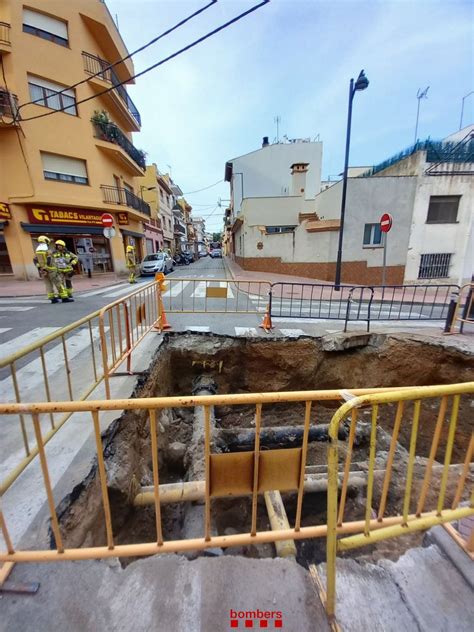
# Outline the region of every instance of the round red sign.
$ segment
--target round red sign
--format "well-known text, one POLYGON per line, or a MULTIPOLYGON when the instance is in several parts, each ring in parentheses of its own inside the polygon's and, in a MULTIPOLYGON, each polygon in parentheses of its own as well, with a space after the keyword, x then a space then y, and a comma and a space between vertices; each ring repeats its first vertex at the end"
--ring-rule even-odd
POLYGON ((106 227, 112 227, 114 222, 113 216, 112 215, 108 213, 104 213, 101 217, 101 221, 103 226, 106 227))
POLYGON ((389 232, 391 228, 393 223, 393 219, 391 215, 388 213, 384 213, 380 219, 380 227, 381 231, 387 233, 389 232))

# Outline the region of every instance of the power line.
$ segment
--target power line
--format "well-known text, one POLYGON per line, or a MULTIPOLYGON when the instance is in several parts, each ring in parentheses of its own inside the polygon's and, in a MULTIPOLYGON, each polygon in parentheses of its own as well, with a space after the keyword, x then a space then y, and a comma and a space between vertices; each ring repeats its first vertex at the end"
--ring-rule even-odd
MULTIPOLYGON (((87 78, 68 86, 57 92, 57 94, 61 94, 78 86, 88 82, 92 78, 102 75, 106 72, 127 60, 131 58, 138 53, 144 50, 169 34, 176 30, 201 13, 205 11, 213 5, 217 3, 218 0, 211 0, 211 2, 182 20, 131 53, 115 62, 103 67, 96 73, 88 76, 87 78)), ((42 98, 25 103, 19 106, 18 110, 28 105, 31 105, 43 101, 43 99, 42 98)))
MULTIPOLYGON (((269 0, 263 0, 260 3, 242 13, 211 31, 184 47, 164 58, 158 62, 131 77, 130 79, 135 79, 166 63, 172 59, 184 53, 214 35, 230 26, 271 1, 269 0)), ((76 102, 76 106, 89 101, 105 94, 126 83, 123 81, 101 92, 95 94, 76 102)), ((39 115, 27 118, 21 119, 24 122, 33 120, 56 114, 68 108, 60 108, 62 109, 52 111, 39 115)))
POLYGON ((215 186, 223 182, 223 180, 221 179, 216 182, 210 185, 195 191, 187 192, 183 193, 183 195, 189 195, 213 188, 215 186))

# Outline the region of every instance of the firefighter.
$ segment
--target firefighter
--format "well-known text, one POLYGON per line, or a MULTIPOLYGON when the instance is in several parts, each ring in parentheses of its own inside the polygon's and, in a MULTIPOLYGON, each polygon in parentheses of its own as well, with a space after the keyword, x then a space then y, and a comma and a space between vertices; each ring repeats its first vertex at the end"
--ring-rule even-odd
POLYGON ((126 249, 126 265, 129 270, 129 283, 132 284, 136 283, 136 258, 134 246, 128 245, 126 249))
MULTIPOLYGON (((73 292, 72 279, 74 272, 73 266, 77 265, 78 261, 77 255, 66 248, 66 243, 62 240, 56 240, 55 245, 55 251, 53 252, 53 256, 57 262, 61 261, 61 271, 63 275, 66 292, 68 297, 72 299, 73 292)), ((58 264, 58 270, 60 267, 58 264)))
POLYGON ((69 299, 66 291, 64 287, 62 277, 56 266, 56 262, 52 255, 50 248, 51 240, 46 236, 42 235, 38 237, 38 245, 35 252, 34 263, 38 270, 41 278, 45 281, 47 297, 52 303, 65 302, 69 302, 73 299, 69 299))

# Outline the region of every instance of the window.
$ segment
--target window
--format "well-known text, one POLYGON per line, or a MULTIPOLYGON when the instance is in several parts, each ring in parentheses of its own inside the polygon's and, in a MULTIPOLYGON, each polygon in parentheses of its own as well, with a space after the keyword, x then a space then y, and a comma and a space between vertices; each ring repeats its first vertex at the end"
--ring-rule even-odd
POLYGON ((66 114, 77 115, 75 91, 71 89, 66 89, 60 94, 64 87, 58 84, 30 75, 28 75, 28 82, 30 95, 30 99, 38 105, 44 106, 56 110, 63 110, 66 114))
POLYGON ((289 233, 294 232, 295 226, 266 226, 266 233, 268 234, 272 234, 289 233))
POLYGON ((365 224, 364 229, 363 246, 379 246, 383 245, 383 240, 382 233, 379 223, 368 223, 370 224, 365 224))
POLYGON ((430 196, 430 199, 426 223, 456 223, 459 204, 460 196, 430 196))
POLYGON ((418 278, 421 279, 428 279, 445 278, 449 277, 449 268, 452 254, 422 254, 421 257, 418 278))
POLYGON ((41 152, 41 157, 43 166, 43 170, 45 179, 80 184, 88 184, 88 178, 85 160, 41 152))
POLYGON ((67 24, 63 21, 41 13, 27 9, 23 9, 23 31, 37 36, 60 45, 68 47, 68 39, 67 24))

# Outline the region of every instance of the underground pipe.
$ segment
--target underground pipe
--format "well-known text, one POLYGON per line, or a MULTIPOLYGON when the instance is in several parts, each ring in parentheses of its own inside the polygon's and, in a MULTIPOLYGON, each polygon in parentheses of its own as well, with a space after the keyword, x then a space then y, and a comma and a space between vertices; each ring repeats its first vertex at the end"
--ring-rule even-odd
MULTIPOLYGON (((270 523, 271 528, 274 532, 291 528, 290 527, 280 492, 278 491, 268 491, 264 493, 265 504, 270 523)), ((275 542, 275 548, 278 556, 284 558, 296 558, 296 546, 294 540, 288 539, 275 542)))

